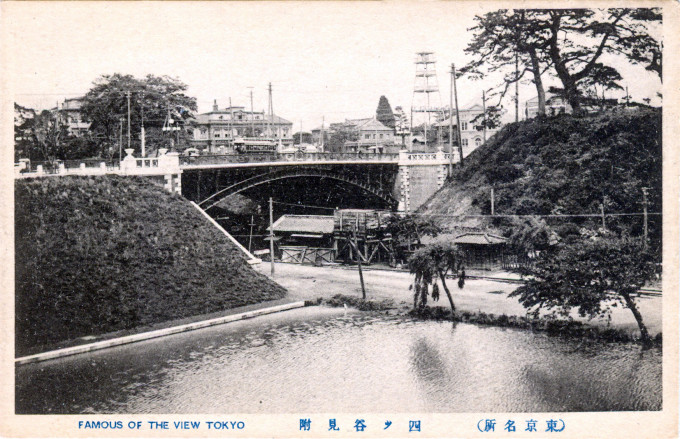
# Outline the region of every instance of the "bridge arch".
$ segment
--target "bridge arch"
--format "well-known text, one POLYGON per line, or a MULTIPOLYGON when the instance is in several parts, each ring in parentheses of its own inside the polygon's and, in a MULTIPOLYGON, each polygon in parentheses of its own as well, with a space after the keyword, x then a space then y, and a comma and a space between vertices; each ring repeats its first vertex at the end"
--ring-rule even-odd
POLYGON ((198 204, 206 210, 214 206, 223 198, 227 196, 236 194, 255 187, 275 181, 290 178, 302 178, 306 177, 327 178, 343 182, 362 189, 384 201, 392 207, 397 207, 398 201, 392 196, 390 188, 384 188, 379 185, 368 184, 357 179, 351 176, 344 175, 334 170, 316 167, 302 167, 297 166, 280 169, 271 170, 240 181, 218 191, 198 204))

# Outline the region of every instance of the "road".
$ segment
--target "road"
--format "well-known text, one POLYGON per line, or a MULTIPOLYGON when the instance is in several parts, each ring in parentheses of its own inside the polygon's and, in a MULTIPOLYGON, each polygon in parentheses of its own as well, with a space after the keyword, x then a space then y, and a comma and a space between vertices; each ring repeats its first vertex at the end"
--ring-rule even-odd
MULTIPOLYGON (((361 290, 358 271, 355 267, 330 266, 318 267, 276 262, 274 280, 289 290, 289 298, 296 300, 312 300, 320 297, 329 298, 337 294, 354 295, 361 298, 361 290)), ((517 284, 484 279, 467 279, 463 289, 459 289, 454 279, 448 284, 458 311, 480 312, 521 316, 527 312, 515 298, 507 298, 507 294, 517 288, 517 284)), ((364 269, 364 278, 368 299, 377 300, 392 299, 396 304, 411 307, 413 300, 413 292, 408 289, 414 278, 406 272, 374 269, 364 269)), ((649 332, 654 335, 661 331, 662 298, 642 296, 637 299, 637 303, 649 332)), ((613 309, 610 323, 605 319, 594 319, 589 323, 604 326, 609 324, 613 327, 637 333, 637 325, 631 312, 619 306, 613 309)), ((254 267, 264 274, 270 275, 270 263, 263 263, 254 267)), ((442 291, 442 297, 436 305, 448 307, 448 303, 442 291)), ((573 313, 573 318, 585 321, 573 313)))

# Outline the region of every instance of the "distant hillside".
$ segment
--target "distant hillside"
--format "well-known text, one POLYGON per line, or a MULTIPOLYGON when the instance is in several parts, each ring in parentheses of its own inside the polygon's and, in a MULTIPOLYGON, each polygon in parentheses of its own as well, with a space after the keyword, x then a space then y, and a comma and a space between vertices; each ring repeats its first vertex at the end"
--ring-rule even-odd
POLYGON ((93 178, 81 177, 49 178, 15 181, 16 314, 16 347, 18 355, 35 346, 211 312, 283 297, 286 290, 249 267, 240 251, 183 198, 170 194, 146 179, 110 176, 93 178))
MULTIPOLYGON (((582 227, 595 228, 601 226, 600 218, 545 217, 538 219, 525 217, 484 219, 476 218, 456 218, 451 216, 490 214, 490 191, 493 186, 495 193, 495 213, 523 215, 598 214, 604 196, 606 213, 622 213, 643 212, 642 187, 649 187, 649 212, 661 212, 662 192, 662 155, 661 110, 650 108, 579 117, 565 115, 510 124, 497 133, 486 145, 479 148, 466 158, 465 166, 457 171, 453 180, 432 197, 418 212, 432 215, 447 230, 464 230, 471 228, 490 229, 518 240, 534 240, 537 245, 575 233, 582 227)), ((607 227, 619 231, 624 229, 637 236, 642 232, 642 216, 607 217, 607 227)), ((650 216, 650 238, 659 245, 661 236, 661 216, 650 216)))

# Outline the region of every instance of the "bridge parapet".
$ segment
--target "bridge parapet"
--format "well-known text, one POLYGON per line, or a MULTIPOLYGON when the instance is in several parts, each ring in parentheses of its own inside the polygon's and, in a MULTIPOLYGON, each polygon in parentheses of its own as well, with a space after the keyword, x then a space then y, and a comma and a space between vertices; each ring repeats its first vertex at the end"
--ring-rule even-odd
POLYGON ((267 153, 189 156, 181 157, 180 164, 184 169, 195 168, 230 167, 268 165, 286 165, 292 163, 366 163, 399 163, 399 153, 347 153, 325 152, 303 152, 299 151, 287 153, 267 153))
POLYGON ((133 149, 126 149, 127 156, 119 163, 121 164, 99 160, 67 161, 69 162, 60 161, 53 163, 31 163, 27 160, 21 160, 15 166, 14 179, 42 177, 54 177, 76 175, 81 176, 126 175, 145 176, 164 179, 164 187, 170 191, 181 193, 181 176, 182 170, 179 165, 179 153, 168 153, 166 149, 160 149, 158 158, 137 158, 133 156, 133 149))

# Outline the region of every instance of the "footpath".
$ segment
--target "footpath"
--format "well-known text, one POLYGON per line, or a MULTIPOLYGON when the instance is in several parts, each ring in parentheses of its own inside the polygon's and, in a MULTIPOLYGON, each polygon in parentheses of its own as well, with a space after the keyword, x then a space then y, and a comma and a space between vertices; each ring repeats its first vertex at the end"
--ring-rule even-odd
MULTIPOLYGON (((338 294, 362 297, 357 267, 339 266, 326 266, 320 267, 276 262, 273 280, 289 290, 288 298, 313 301, 319 298, 329 299, 338 294)), ((504 275, 500 279, 488 277, 471 277, 466 280, 464 289, 459 289, 455 280, 447 282, 458 311, 522 317, 526 315, 526 309, 514 298, 509 298, 508 294, 516 289, 520 284, 516 281, 508 281, 504 275)), ((370 268, 362 270, 368 299, 373 300, 390 300, 401 309, 411 309, 413 302, 413 291, 409 289, 414 277, 404 270, 387 270, 370 268)), ((643 295, 636 299, 638 307, 649 332, 653 336, 662 331, 662 300, 661 296, 643 295)), ((618 306, 612 310, 611 319, 601 318, 589 320, 579 317, 575 311, 570 315, 576 320, 603 327, 608 326, 637 334, 638 326, 630 310, 618 306)), ((269 276, 270 272, 270 263, 262 263, 256 269, 269 276)), ((429 306, 443 306, 449 308, 445 297, 437 302, 429 302, 429 306)))

